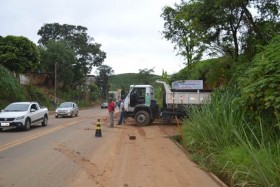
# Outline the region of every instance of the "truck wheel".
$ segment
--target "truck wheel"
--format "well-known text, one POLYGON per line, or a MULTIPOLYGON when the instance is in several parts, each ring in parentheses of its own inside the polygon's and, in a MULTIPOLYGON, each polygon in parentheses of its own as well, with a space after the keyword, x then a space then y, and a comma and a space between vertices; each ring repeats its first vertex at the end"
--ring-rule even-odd
POLYGON ((23 130, 27 131, 30 130, 31 126, 31 120, 30 119, 26 119, 23 129, 23 130))
POLYGON ((135 117, 136 125, 140 126, 144 126, 148 125, 151 119, 150 118, 150 114, 149 116, 148 112, 144 111, 140 111, 136 113, 135 117))
POLYGON ((48 117, 49 116, 45 115, 42 122, 42 126, 47 126, 48 122, 48 117))

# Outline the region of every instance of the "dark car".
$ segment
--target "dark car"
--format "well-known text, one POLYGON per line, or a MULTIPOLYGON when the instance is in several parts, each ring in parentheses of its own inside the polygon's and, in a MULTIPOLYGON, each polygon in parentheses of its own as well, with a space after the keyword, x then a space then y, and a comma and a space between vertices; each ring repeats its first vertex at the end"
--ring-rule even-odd
POLYGON ((101 109, 108 108, 108 103, 107 102, 103 102, 100 106, 101 109))
POLYGON ((79 109, 76 103, 74 102, 64 102, 60 104, 57 108, 55 112, 55 116, 56 118, 61 117, 71 117, 78 116, 79 109))

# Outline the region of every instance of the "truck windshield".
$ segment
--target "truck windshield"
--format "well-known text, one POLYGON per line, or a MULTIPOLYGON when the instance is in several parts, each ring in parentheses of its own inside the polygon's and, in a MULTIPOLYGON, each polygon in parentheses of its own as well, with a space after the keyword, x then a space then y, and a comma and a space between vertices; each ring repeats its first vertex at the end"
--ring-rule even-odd
POLYGON ((11 104, 9 105, 3 110, 7 112, 12 111, 27 111, 29 106, 29 104, 11 104))

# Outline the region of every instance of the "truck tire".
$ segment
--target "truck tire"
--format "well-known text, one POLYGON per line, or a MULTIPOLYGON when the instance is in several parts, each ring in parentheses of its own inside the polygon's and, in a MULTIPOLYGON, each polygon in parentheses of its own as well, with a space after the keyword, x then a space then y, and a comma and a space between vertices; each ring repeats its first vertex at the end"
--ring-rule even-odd
POLYGON ((28 117, 25 121, 25 123, 23 127, 23 130, 27 131, 30 130, 31 126, 31 121, 28 117))
POLYGON ((42 126, 47 126, 48 122, 48 117, 49 116, 45 115, 42 122, 42 126))
POLYGON ((145 126, 149 124, 151 119, 151 118, 148 112, 144 111, 138 111, 135 116, 136 125, 139 126, 145 126))

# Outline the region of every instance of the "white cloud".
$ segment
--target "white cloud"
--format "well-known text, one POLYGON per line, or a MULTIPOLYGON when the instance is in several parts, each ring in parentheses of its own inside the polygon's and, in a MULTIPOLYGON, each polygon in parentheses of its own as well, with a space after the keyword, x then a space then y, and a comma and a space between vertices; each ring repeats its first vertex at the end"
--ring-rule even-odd
POLYGON ((1 28, 0 29, 0 35, 4 36, 9 35, 24 36, 37 43, 39 37, 37 34, 38 30, 46 23, 54 23, 80 25, 88 28, 88 34, 94 38, 96 42, 102 45, 101 49, 107 53, 107 57, 104 63, 114 69, 115 74, 126 73, 138 73, 139 69, 154 68, 156 74, 160 75, 163 69, 170 74, 177 72, 184 67, 182 58, 178 57, 173 49, 173 44, 163 39, 160 33, 163 29, 163 20, 160 16, 163 6, 172 6, 180 0, 108 0, 104 1, 96 0, 35 0, 11 0, 7 1, 1 0, 0 15, 1 28))

